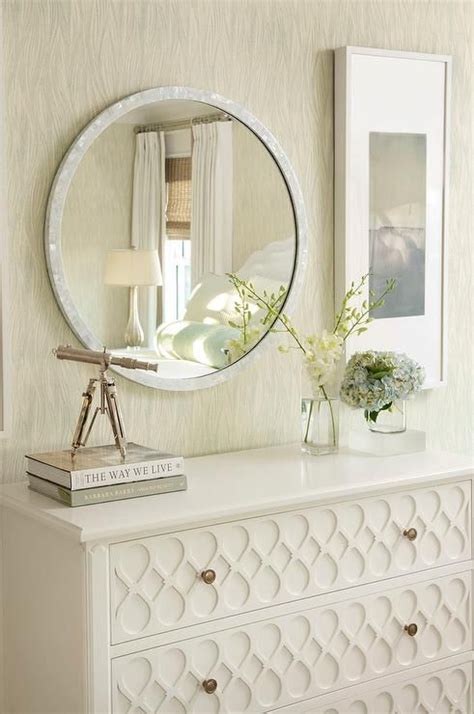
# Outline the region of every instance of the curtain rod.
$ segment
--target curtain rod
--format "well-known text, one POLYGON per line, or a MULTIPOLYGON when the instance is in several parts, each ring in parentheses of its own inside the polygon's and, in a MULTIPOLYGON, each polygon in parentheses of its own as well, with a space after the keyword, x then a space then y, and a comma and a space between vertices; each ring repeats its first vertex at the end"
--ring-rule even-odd
POLYGON ((192 118, 192 119, 177 121, 169 121, 160 123, 143 125, 138 125, 134 127, 134 133, 136 134, 145 132, 162 131, 170 131, 174 129, 187 128, 195 124, 208 123, 219 121, 232 121, 232 117, 226 114, 218 114, 192 118))

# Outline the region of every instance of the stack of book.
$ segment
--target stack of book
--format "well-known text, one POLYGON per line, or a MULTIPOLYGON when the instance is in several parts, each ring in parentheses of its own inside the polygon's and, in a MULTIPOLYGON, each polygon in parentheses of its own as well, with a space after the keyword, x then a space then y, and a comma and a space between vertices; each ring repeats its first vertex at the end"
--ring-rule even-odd
POLYGON ((27 475, 31 489, 57 500, 68 506, 79 506, 183 490, 187 488, 183 457, 157 451, 129 442, 124 460, 114 445, 82 448, 73 456, 70 450, 27 455, 27 475))

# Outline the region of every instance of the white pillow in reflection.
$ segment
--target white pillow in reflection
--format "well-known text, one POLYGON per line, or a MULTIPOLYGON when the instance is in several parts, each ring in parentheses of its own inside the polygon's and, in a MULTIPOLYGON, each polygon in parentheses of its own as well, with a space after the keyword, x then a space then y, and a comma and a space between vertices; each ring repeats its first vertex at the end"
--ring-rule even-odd
POLYGON ((215 369, 220 369, 228 366, 229 362, 225 350, 227 342, 232 339, 238 339, 239 331, 230 327, 222 325, 208 325, 201 322, 183 321, 177 321, 172 323, 162 324, 158 329, 156 335, 156 348, 160 357, 170 360, 185 360, 207 365, 215 369))
MULTIPOLYGON (((237 292, 227 277, 213 274, 208 274, 199 282, 191 293, 183 319, 184 321, 199 322, 210 325, 215 324, 228 325, 230 321, 238 321, 238 314, 236 310, 236 303, 240 300, 237 292)), ((251 275, 250 280, 254 285, 257 291, 261 294, 265 289, 268 294, 277 293, 282 283, 259 275, 251 275)), ((260 317, 258 306, 250 304, 249 308, 253 315, 256 325, 260 317)))
POLYGON ((255 276, 260 276, 287 285, 291 278, 294 266, 295 246, 295 238, 293 236, 285 240, 270 243, 262 249, 251 254, 238 271, 236 271, 240 278, 248 280, 255 276))
POLYGON ((235 303, 238 298, 237 290, 235 290, 227 277, 213 274, 208 274, 202 278, 193 290, 188 301, 183 320, 195 322, 202 322, 206 324, 222 324, 227 325, 229 320, 233 319, 236 313, 235 308, 235 303))

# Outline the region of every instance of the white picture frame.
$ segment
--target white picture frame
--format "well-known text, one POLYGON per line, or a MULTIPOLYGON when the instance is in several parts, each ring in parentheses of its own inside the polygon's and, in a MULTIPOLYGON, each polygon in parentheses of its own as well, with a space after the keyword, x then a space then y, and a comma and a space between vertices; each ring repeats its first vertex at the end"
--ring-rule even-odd
MULTIPOLYGON (((388 277, 397 277, 397 285, 366 332, 346 341, 346 359, 355 352, 371 349, 404 352, 424 366, 426 372, 425 389, 445 385, 447 377, 447 272, 446 268, 451 60, 449 56, 344 46, 335 51, 335 271, 336 305, 340 302, 352 282, 369 272, 371 287, 379 293, 388 277)), ((367 283, 364 297, 368 298, 369 288, 367 283)))

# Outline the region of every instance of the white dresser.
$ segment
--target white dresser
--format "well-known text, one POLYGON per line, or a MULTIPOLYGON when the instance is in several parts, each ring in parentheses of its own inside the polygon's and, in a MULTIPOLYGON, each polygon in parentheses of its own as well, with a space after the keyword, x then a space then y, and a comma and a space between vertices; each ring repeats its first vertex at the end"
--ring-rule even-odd
POLYGON ((473 714, 472 492, 473 464, 466 456, 426 453, 381 458, 345 453, 317 458, 302 455, 296 445, 186 460, 189 491, 70 510, 30 491, 21 483, 2 487, 3 515, 7 712, 80 713, 220 713, 343 714, 473 714))

